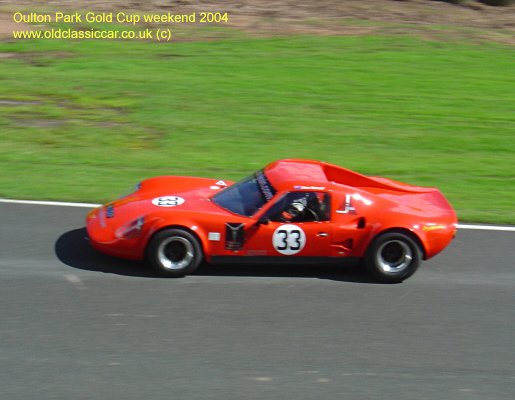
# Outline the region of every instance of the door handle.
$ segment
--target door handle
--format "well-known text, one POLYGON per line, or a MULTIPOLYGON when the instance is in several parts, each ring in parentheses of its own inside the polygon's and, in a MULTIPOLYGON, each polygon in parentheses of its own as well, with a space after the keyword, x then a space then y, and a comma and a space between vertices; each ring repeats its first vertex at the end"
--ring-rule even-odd
POLYGON ((316 235, 320 237, 325 237, 329 236, 329 234, 324 232, 320 232, 316 235))

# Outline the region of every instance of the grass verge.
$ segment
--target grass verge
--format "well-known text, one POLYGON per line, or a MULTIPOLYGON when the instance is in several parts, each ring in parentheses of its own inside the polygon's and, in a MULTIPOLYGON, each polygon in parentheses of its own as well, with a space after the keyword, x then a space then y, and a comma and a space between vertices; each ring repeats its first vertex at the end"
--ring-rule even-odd
POLYGON ((425 40, 415 37, 344 37, 302 36, 285 38, 196 41, 176 43, 94 40, 53 40, 11 41, 0 44, 0 197, 97 202, 108 201, 138 180, 157 175, 190 175, 236 180, 276 159, 293 157, 321 159, 370 175, 383 176, 413 184, 439 187, 449 199, 462 221, 515 224, 515 96, 514 53, 512 47, 489 43, 425 40))

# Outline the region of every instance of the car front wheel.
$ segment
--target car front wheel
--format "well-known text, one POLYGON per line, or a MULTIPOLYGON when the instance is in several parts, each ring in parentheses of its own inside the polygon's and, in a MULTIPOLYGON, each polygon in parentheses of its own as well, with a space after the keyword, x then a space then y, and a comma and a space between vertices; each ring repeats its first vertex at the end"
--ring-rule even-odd
POLYGON ((190 274, 198 268, 203 258, 202 248, 197 238, 192 234, 184 230, 178 229, 167 229, 157 233, 151 240, 147 248, 147 258, 151 265, 159 274, 170 277, 181 277, 185 275, 190 274))
POLYGON ((403 233, 394 232, 390 232, 379 235, 372 241, 367 250, 364 259, 365 265, 369 272, 377 279, 383 282, 390 283, 399 283, 413 275, 419 267, 421 260, 421 253, 419 248, 411 238, 403 233))

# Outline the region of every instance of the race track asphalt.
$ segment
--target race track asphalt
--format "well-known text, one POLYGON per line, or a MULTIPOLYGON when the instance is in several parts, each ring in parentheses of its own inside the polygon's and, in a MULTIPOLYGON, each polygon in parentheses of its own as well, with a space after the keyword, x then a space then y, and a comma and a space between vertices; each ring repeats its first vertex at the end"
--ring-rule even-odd
POLYGON ((515 232, 459 230, 457 238, 441 255, 424 263, 416 274, 400 285, 377 284, 355 265, 303 267, 283 266, 207 266, 185 279, 156 278, 143 264, 116 259, 96 252, 84 238, 85 208, 1 203, 0 214, 0 399, 296 399, 490 399, 514 399, 515 391, 515 232))

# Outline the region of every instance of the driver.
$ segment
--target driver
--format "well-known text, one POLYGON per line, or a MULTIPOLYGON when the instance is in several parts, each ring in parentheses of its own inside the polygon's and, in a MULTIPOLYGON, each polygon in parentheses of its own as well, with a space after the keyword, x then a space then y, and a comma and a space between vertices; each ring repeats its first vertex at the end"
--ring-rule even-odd
POLYGON ((295 221, 297 219, 301 218, 307 206, 307 197, 303 197, 294 200, 284 211, 282 211, 281 215, 284 221, 289 222, 295 221))

